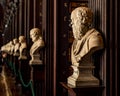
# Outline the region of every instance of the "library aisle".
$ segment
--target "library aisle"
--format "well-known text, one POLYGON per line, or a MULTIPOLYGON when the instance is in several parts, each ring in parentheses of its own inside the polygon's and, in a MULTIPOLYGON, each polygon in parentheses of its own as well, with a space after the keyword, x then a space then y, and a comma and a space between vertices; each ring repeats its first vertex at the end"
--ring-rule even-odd
POLYGON ((7 71, 9 70, 5 70, 5 66, 3 66, 2 71, 2 73, 0 75, 0 96, 20 96, 19 92, 16 85, 15 84, 15 78, 11 76, 11 73, 7 71))

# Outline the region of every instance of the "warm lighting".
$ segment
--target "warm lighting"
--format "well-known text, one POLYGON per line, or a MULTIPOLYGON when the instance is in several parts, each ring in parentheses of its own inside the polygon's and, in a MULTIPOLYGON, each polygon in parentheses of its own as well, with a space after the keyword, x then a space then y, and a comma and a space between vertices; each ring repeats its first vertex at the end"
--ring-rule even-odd
POLYGON ((8 26, 6 23, 5 27, 7 28, 8 26))

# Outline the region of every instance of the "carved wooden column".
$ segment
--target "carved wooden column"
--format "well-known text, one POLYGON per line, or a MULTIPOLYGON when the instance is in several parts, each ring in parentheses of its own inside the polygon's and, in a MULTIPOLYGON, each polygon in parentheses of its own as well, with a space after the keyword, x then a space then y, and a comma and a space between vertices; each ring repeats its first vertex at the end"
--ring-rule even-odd
POLYGON ((23 14, 24 22, 23 20, 24 24, 24 35, 27 39, 27 20, 28 16, 27 11, 27 1, 29 0, 24 0, 24 5, 23 3, 24 8, 24 12, 23 14))
POLYGON ((19 20, 19 13, 18 12, 20 11, 16 10, 15 19, 15 25, 14 23, 15 29, 15 38, 18 38, 19 33, 18 29, 19 25, 18 18, 19 20))
POLYGON ((33 27, 36 27, 36 16, 37 18, 36 12, 37 14, 36 9, 37 8, 36 5, 37 4, 36 1, 38 0, 34 0, 33 3, 33 27))
MULTIPOLYGON (((30 0, 27 0, 26 3, 26 30, 25 35, 28 39, 29 38, 29 34, 27 33, 29 33, 30 25, 30 0)), ((26 40, 27 44, 29 44, 29 39, 26 40)))
POLYGON ((34 0, 33 3, 33 27, 37 27, 41 29, 42 25, 42 7, 44 4, 42 6, 42 0, 34 0))
MULTIPOLYGON (((94 18, 93 22, 94 22, 93 26, 101 33, 103 34, 105 47, 107 46, 106 40, 108 39, 107 28, 107 23, 108 25, 107 20, 107 0, 94 0, 96 1, 92 0, 89 0, 89 7, 93 10, 94 14, 94 18)), ((107 62, 106 64, 107 60, 107 54, 108 54, 106 50, 106 47, 104 53, 100 58, 101 59, 96 58, 100 56, 95 56, 96 61, 95 62, 96 69, 94 70, 94 74, 101 80, 100 83, 100 84, 105 86, 105 88, 103 92, 104 92, 104 95, 103 96, 107 95, 106 94, 106 89, 107 85, 106 87, 107 82, 106 81, 108 72, 107 74, 106 71, 108 67, 107 66, 107 62), (96 62, 100 61, 99 62, 99 63, 96 62)))
POLYGON ((13 15, 11 23, 12 25, 12 27, 11 34, 12 32, 11 41, 14 37, 15 39, 15 15, 13 15))
POLYGON ((45 65, 41 64, 42 65, 34 64, 32 65, 31 66, 31 79, 33 82, 33 86, 35 94, 35 96, 45 96, 45 65))
MULTIPOLYGON (((3 21, 4 16, 3 18, 4 14, 3 16, 3 10, 4 12, 2 4, 0 4, 0 33, 1 31, 0 35, 1 35, 4 22, 3 24, 4 19, 3 21)), ((2 44, 3 43, 0 43, 0 47, 2 44)), ((1 38, 0 38, 1 41, 3 39, 1 38)))
POLYGON ((19 0, 19 37, 21 34, 22 36, 24 31, 23 27, 24 23, 23 22, 23 16, 24 10, 23 12, 24 5, 23 4, 24 0, 19 0))

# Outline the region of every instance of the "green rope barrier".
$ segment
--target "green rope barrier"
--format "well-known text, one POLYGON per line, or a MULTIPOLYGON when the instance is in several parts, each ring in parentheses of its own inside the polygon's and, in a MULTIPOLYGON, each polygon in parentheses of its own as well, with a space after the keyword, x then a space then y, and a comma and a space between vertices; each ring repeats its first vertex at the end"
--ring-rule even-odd
POLYGON ((35 96, 34 89, 32 84, 32 80, 30 86, 31 87, 32 95, 33 96, 35 96))
POLYGON ((6 60, 8 64, 8 65, 12 71, 14 71, 15 76, 17 76, 16 67, 15 69, 15 64, 10 61, 6 60))
MULTIPOLYGON (((29 87, 30 85, 31 88, 32 96, 35 96, 34 90, 31 79, 28 84, 25 84, 22 77, 20 70, 18 70, 18 72, 21 82, 24 87, 29 87)), ((11 62, 7 60, 5 61, 9 64, 8 65, 11 69, 12 70, 14 71, 15 75, 17 75, 16 71, 15 64, 14 64, 11 62)))
POLYGON ((11 69, 12 71, 13 69, 13 63, 9 61, 8 64, 11 69))
POLYGON ((15 76, 17 76, 16 67, 15 69, 15 64, 13 62, 13 69, 15 76))
POLYGON ((31 86, 29 87, 31 87, 32 95, 33 96, 35 96, 34 91, 33 84, 32 86, 32 81, 30 80, 28 84, 25 84, 22 78, 22 76, 20 70, 18 70, 18 71, 22 85, 25 87, 31 86))
POLYGON ((12 70, 13 70, 13 66, 12 62, 6 59, 5 60, 7 64, 11 69, 12 70))

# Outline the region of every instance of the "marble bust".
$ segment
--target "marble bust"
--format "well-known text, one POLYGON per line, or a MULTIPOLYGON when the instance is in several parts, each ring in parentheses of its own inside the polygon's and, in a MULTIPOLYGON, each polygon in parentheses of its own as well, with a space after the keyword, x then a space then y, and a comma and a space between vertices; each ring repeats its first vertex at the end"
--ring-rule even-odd
POLYGON ((91 27, 93 17, 93 13, 91 9, 87 7, 79 7, 75 9, 74 9, 71 14, 71 22, 72 28, 74 39, 71 49, 71 60, 72 64, 71 66, 73 69, 73 74, 70 76, 69 76, 67 80, 68 84, 72 85, 76 87, 77 86, 97 85, 99 85, 99 80, 93 75, 93 71, 95 67, 93 63, 93 61, 92 54, 97 51, 103 49, 103 39, 101 35, 96 29, 91 27))
POLYGON ((6 44, 1 47, 1 51, 4 51, 11 55, 13 54, 14 50, 14 45, 12 40, 10 41, 6 44))
POLYGON ((12 40, 11 40, 6 48, 7 49, 9 54, 12 55, 13 55, 14 49, 14 44, 12 40))
POLYGON ((41 30, 38 28, 34 28, 30 30, 30 38, 32 39, 33 45, 31 47, 30 52, 31 60, 29 62, 30 65, 38 64, 36 65, 42 64, 42 60, 40 60, 41 55, 40 52, 41 50, 44 46, 44 42, 42 36, 41 30))
POLYGON ((14 51, 13 55, 15 56, 19 56, 19 50, 20 44, 18 39, 16 37, 14 40, 13 38, 14 47, 14 51))
POLYGON ((1 51, 7 52, 7 54, 9 50, 10 51, 9 43, 6 44, 1 47, 1 51))
POLYGON ((20 54, 18 59, 21 60, 26 60, 27 58, 27 47, 26 40, 25 36, 19 36, 19 40, 20 46, 19 50, 20 54))

